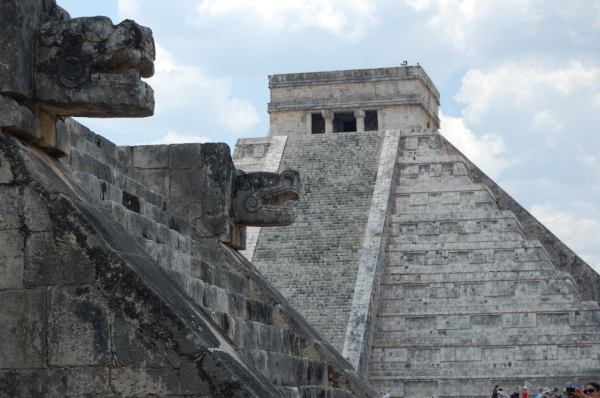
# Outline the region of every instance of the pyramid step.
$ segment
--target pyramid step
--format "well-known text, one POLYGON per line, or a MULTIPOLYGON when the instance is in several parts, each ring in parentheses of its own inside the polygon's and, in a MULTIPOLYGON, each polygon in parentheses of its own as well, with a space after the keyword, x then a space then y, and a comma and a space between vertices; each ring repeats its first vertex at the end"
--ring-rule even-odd
POLYGON ((278 387, 278 390, 281 391, 283 397, 288 398, 352 398, 352 392, 347 390, 334 388, 326 388, 318 386, 304 386, 300 387, 278 387))
POLYGON ((396 186, 394 192, 398 195, 405 195, 436 193, 440 194, 445 193, 466 193, 464 194, 480 192, 486 192, 493 196, 493 195, 487 186, 481 183, 471 183, 459 185, 450 185, 430 184, 424 183, 419 185, 403 186, 396 186))
POLYGON ((207 310, 213 319, 240 348, 252 350, 260 350, 280 353, 286 355, 297 357, 301 355, 299 336, 290 331, 278 328, 278 327, 257 322, 248 321, 243 318, 224 313, 207 310))
MULTIPOLYGON (((512 272, 531 272, 540 271, 549 272, 554 271, 554 267, 548 260, 528 261, 515 261, 511 262, 504 257, 497 256, 497 253, 492 253, 490 262, 469 262, 470 255, 469 251, 464 253, 458 253, 462 258, 457 258, 453 252, 448 255, 433 256, 424 258, 414 256, 421 256, 425 253, 399 253, 390 259, 391 264, 387 267, 385 272, 397 281, 404 277, 413 278, 423 275, 432 274, 438 275, 443 272, 449 276, 465 274, 466 269, 473 273, 484 273, 497 271, 505 273, 512 272)), ((472 252, 472 260, 479 256, 472 252)))
POLYGON ((507 228, 512 228, 520 224, 514 214, 510 211, 495 210, 489 211, 463 212, 450 212, 430 213, 409 215, 401 214, 392 215, 391 220, 392 223, 408 223, 431 222, 435 223, 467 221, 480 221, 482 224, 484 221, 493 222, 501 222, 505 224, 507 228))
MULTIPOLYGON (((539 241, 533 240, 527 240, 529 241, 517 242, 510 241, 508 242, 497 241, 483 242, 475 242, 466 244, 462 243, 407 243, 396 245, 390 245, 390 249, 394 251, 452 251, 485 250, 495 250, 499 251, 504 250, 519 250, 534 253, 545 253, 545 250, 539 241)), ((546 253, 545 258, 548 258, 546 253)))
POLYGON ((253 363, 267 379, 277 386, 290 387, 315 386, 324 388, 328 388, 327 364, 322 361, 293 356, 262 350, 244 350, 253 363))
POLYGON ((409 166, 403 166, 399 173, 400 175, 397 185, 406 186, 413 186, 425 183, 429 184, 434 183, 442 185, 463 185, 472 182, 469 176, 465 174, 435 176, 431 176, 428 174, 415 172, 416 174, 411 171, 404 170, 409 166))
MULTIPOLYGON (((391 291, 384 293, 379 306, 381 315, 408 311, 415 306, 431 306, 441 310, 453 308, 461 313, 467 308, 473 310, 477 308, 487 309, 491 313, 498 312, 498 308, 511 308, 515 306, 525 311, 528 305, 551 305, 568 304, 574 300, 579 300, 578 292, 568 292, 564 290, 577 290, 565 283, 563 289, 551 294, 542 294, 538 291, 528 291, 529 284, 520 287, 511 286, 512 282, 497 283, 487 282, 488 283, 466 284, 462 285, 454 284, 431 286, 402 286, 405 292, 391 291), (489 304, 500 300, 502 304, 489 304), (395 296, 405 296, 398 298, 392 298, 395 296), (527 301, 526 305, 522 305, 523 301, 527 301), (432 292, 428 294, 423 292, 432 292)), ((555 287, 559 287, 561 283, 554 283, 555 287)))
POLYGON ((466 160, 462 156, 450 155, 444 156, 403 157, 398 157, 398 186, 408 186, 424 184, 431 185, 467 185, 473 183, 469 176, 466 160))
POLYGON ((428 213, 458 212, 483 211, 490 211, 497 210, 497 205, 489 199, 481 202, 469 201, 460 201, 463 199, 458 199, 457 203, 449 199, 446 201, 450 203, 438 203, 443 199, 434 199, 435 202, 423 204, 417 204, 413 205, 407 204, 408 198, 398 195, 396 199, 395 215, 408 215, 428 213))
MULTIPOLYGON (((475 315, 490 314, 494 315, 506 313, 536 313, 540 312, 549 313, 563 313, 567 311, 577 311, 582 312, 581 306, 576 302, 565 302, 562 300, 552 300, 548 295, 548 300, 553 302, 526 303, 520 300, 499 304, 479 304, 471 305, 467 304, 461 305, 454 303, 429 305, 423 306, 422 300, 419 302, 417 298, 411 305, 404 307, 397 301, 381 302, 378 317, 403 317, 449 315, 475 315)), ((433 300, 425 300, 429 303, 433 300)))
POLYGON ((460 243, 481 242, 487 242, 496 240, 503 241, 524 241, 524 235, 520 230, 512 231, 493 231, 500 227, 491 223, 486 225, 487 229, 483 229, 478 226, 476 231, 465 233, 459 233, 455 231, 459 230, 472 228, 468 223, 442 223, 442 225, 430 225, 426 226, 413 224, 407 225, 396 225, 401 232, 395 236, 391 236, 388 240, 390 244, 415 243, 452 243, 456 242, 460 243), (409 230, 415 231, 418 227, 422 234, 404 233, 409 230))
MULTIPOLYGON (((398 163, 405 165, 415 166, 426 165, 433 165, 440 164, 449 165, 459 163, 466 164, 466 160, 463 156, 459 155, 451 155, 446 153, 442 155, 424 155, 410 156, 398 157, 398 163)), ((444 169, 450 170, 450 167, 444 169)))
POLYGON ((171 231, 191 239, 192 233, 192 225, 183 219, 163 211, 139 198, 139 207, 133 208, 122 203, 109 200, 104 200, 104 208, 114 216, 118 222, 135 235, 142 236, 146 239, 160 243, 167 241, 167 231, 171 231))
POLYGON ((190 237, 192 228, 187 222, 166 212, 161 212, 160 223, 143 215, 143 210, 149 206, 142 203, 142 215, 134 212, 117 203, 110 201, 106 201, 105 206, 122 225, 130 232, 139 238, 139 242, 157 262, 165 268, 195 277, 205 282, 244 296, 248 294, 248 280, 222 267, 217 269, 214 264, 225 264, 218 250, 204 245, 190 237), (166 224, 179 229, 179 231, 170 229, 166 224))
POLYGON ((228 314, 242 318, 247 321, 258 322, 267 325, 274 325, 274 312, 273 307, 269 304, 254 300, 240 294, 234 293, 220 287, 206 283, 201 280, 180 272, 170 270, 169 272, 174 281, 199 305, 215 312, 219 312, 228 314))
POLYGON ((406 273, 404 267, 387 267, 384 273, 385 277, 381 283, 382 289, 387 289, 387 285, 406 284, 414 285, 421 284, 450 283, 463 283, 497 281, 509 281, 517 283, 525 283, 550 280, 562 280, 571 279, 569 272, 550 269, 539 269, 537 262, 531 270, 505 270, 496 268, 485 270, 472 270, 466 271, 463 265, 458 269, 453 272, 448 273, 443 269, 436 272, 422 273, 416 269, 412 269, 411 273, 406 273))
POLYGON ((399 157, 405 157, 424 156, 447 155, 439 133, 432 131, 426 131, 412 132, 408 136, 403 130, 399 146, 399 157))
POLYGON ((396 187, 395 194, 395 213, 398 215, 406 214, 435 213, 449 213, 463 211, 486 211, 497 210, 497 206, 495 202, 495 198, 488 188, 480 184, 468 184, 464 185, 446 184, 430 184, 424 183, 415 185, 401 185, 396 187))
MULTIPOLYGON (((599 341, 600 333, 595 325, 577 325, 571 326, 568 322, 570 317, 574 319, 567 311, 562 313, 524 314, 523 319, 528 318, 529 325, 516 327, 511 323, 513 319, 512 315, 504 317, 500 314, 475 316, 471 318, 467 316, 458 317, 454 316, 446 317, 438 317, 430 323, 433 327, 426 336, 420 330, 410 329, 411 325, 418 323, 416 319, 410 319, 405 325, 395 325, 391 324, 378 327, 373 347, 414 347, 428 341, 427 347, 440 347, 467 346, 476 341, 483 346, 495 346, 512 344, 517 337, 522 343, 532 339, 547 340, 546 345, 558 344, 557 341, 568 342, 570 338, 565 336, 586 336, 589 345, 594 341, 599 341), (490 337, 490 332, 496 330, 503 332, 490 337), (565 321, 566 324, 558 325, 556 321, 565 321)), ((388 356, 395 356, 394 351, 385 350, 388 356)), ((373 358, 377 357, 377 352, 374 348, 373 358)), ((401 355, 403 350, 396 354, 401 355)))
POLYGON ((504 280, 494 278, 454 282, 427 283, 423 282, 413 283, 387 283, 382 285, 381 300, 404 300, 408 301, 413 298, 420 298, 429 299, 445 297, 454 298, 464 295, 470 300, 473 295, 482 294, 476 298, 484 301, 492 297, 504 297, 509 298, 514 295, 522 298, 539 296, 541 300, 546 300, 548 296, 579 295, 573 280, 564 278, 560 275, 546 279, 514 279, 504 280))

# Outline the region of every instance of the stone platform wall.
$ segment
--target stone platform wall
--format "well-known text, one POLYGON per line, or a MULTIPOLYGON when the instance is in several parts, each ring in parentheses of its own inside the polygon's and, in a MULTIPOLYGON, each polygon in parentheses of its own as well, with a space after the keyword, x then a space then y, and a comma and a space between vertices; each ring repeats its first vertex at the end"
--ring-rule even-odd
MULTIPOLYGON (((214 238, 199 238, 193 223, 170 212, 169 191, 154 183, 151 188, 144 183, 148 169, 135 169, 136 155, 146 159, 149 152, 170 153, 166 148, 145 147, 120 148, 70 119, 66 121, 71 139, 70 156, 58 160, 3 133, 0 137, 0 193, 5 200, 0 208, 0 232, 5 238, 0 251, 0 320, 0 396, 28 398, 103 395, 130 397, 153 395, 178 397, 241 396, 297 398, 319 396, 335 398, 374 397, 376 392, 347 363, 238 252, 214 238)), ((175 151, 210 150, 212 144, 193 144, 169 148, 175 151)), ((190 166, 211 160, 204 156, 189 165, 201 184, 201 170, 190 166)))

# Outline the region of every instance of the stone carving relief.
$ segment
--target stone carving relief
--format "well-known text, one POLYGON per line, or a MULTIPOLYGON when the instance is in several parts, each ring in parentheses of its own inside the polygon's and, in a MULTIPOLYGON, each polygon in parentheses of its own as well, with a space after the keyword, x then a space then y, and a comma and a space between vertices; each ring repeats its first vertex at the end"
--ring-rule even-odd
POLYGON ((0 3, 0 37, 11 40, 0 40, 0 130, 9 132, 57 157, 68 155, 70 150, 70 134, 63 118, 69 116, 100 117, 145 117, 154 114, 154 94, 152 88, 140 79, 153 76, 154 71, 155 47, 151 30, 130 20, 126 20, 115 26, 108 17, 70 18, 69 14, 58 6, 53 0, 20 0, 0 3))
POLYGON ((45 23, 38 30, 35 62, 37 98, 50 113, 63 116, 108 117, 132 117, 149 116, 153 114, 154 104, 153 91, 141 78, 151 77, 154 73, 155 47, 151 30, 130 20, 126 20, 115 26, 109 18, 100 16, 64 20, 45 23))
POLYGON ((234 224, 249 226, 283 226, 292 224, 295 219, 293 208, 288 202, 298 201, 301 188, 301 181, 298 171, 288 170, 279 174, 266 172, 248 173, 238 170, 234 183, 233 200, 233 220, 234 224))

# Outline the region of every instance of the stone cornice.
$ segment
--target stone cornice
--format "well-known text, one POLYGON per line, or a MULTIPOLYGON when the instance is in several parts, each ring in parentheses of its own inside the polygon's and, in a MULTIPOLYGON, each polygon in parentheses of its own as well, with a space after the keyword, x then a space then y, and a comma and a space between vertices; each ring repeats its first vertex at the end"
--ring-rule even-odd
POLYGON ((404 66, 400 67, 369 69, 318 72, 287 74, 278 74, 269 76, 269 89, 278 88, 318 85, 326 85, 370 82, 398 80, 419 79, 430 90, 439 103, 440 93, 421 66, 404 66))

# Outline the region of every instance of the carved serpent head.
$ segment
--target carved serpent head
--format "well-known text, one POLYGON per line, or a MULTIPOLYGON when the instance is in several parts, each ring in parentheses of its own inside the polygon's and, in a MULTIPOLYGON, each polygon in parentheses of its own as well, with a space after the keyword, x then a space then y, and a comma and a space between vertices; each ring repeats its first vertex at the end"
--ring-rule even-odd
POLYGON ((288 170, 279 174, 266 172, 248 173, 239 170, 234 182, 233 205, 234 223, 241 225, 254 226, 280 226, 289 225, 294 222, 295 218, 293 209, 288 202, 298 200, 301 188, 300 177, 298 171, 288 170))
POLYGON ((155 46, 151 30, 130 20, 126 20, 115 26, 108 17, 84 17, 46 23, 39 28, 37 35, 36 60, 36 85, 38 100, 56 114, 66 116, 112 117, 119 116, 150 116, 153 112, 154 102, 152 89, 140 79, 151 77, 154 73, 155 46))

